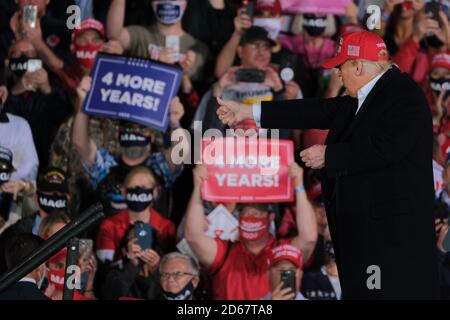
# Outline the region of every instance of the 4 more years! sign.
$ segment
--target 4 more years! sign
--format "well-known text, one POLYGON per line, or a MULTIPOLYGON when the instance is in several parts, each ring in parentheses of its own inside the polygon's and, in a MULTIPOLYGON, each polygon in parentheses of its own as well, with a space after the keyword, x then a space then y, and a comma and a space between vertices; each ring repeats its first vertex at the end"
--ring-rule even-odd
POLYGON ((293 184, 288 175, 288 166, 294 161, 293 154, 293 142, 288 140, 275 140, 244 137, 233 137, 217 138, 213 139, 205 137, 202 141, 202 161, 208 172, 208 179, 202 184, 202 198, 207 201, 222 202, 288 202, 293 201, 293 184))
POLYGON ((92 72, 92 85, 83 105, 83 113, 131 121, 163 131, 167 129, 169 118, 169 107, 172 99, 177 93, 183 73, 181 69, 177 67, 156 62, 151 60, 103 54, 97 54, 95 63, 92 72))

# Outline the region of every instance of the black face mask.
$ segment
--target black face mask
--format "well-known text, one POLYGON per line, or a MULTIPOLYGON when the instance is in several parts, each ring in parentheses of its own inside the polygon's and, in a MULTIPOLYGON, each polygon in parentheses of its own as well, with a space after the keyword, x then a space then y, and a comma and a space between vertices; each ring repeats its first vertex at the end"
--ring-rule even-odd
POLYGON ((147 146, 150 142, 150 138, 145 136, 138 132, 134 131, 129 132, 125 131, 121 131, 119 135, 119 142, 121 147, 142 147, 147 146))
POLYGON ((9 181, 11 176, 11 173, 8 171, 0 170, 0 185, 1 185, 9 181))
POLYGON ((29 58, 23 54, 20 57, 16 58, 11 58, 10 60, 9 67, 12 72, 19 78, 23 76, 27 71, 28 62, 29 58))
POLYGON ((443 89, 447 92, 444 95, 444 101, 446 100, 450 93, 450 79, 444 78, 431 78, 430 76, 429 82, 430 86, 434 93, 438 96, 440 95, 442 89, 443 89))
POLYGON ((145 188, 139 187, 135 187, 133 188, 127 188, 126 191, 125 201, 129 209, 134 212, 141 212, 146 210, 151 205, 153 198, 152 189, 145 188))
POLYGON ((307 31, 310 36, 315 37, 322 35, 325 30, 327 22, 327 18, 318 17, 314 15, 310 14, 305 14, 304 17, 303 24, 303 28, 307 31))
POLYGON ((428 47, 435 48, 441 48, 444 44, 436 35, 433 35, 425 37, 424 41, 427 45, 428 47))
POLYGON ((40 192, 37 193, 38 197, 38 200, 40 208, 47 213, 51 213, 57 211, 66 211, 67 205, 67 200, 66 196, 52 195, 45 195, 40 192))

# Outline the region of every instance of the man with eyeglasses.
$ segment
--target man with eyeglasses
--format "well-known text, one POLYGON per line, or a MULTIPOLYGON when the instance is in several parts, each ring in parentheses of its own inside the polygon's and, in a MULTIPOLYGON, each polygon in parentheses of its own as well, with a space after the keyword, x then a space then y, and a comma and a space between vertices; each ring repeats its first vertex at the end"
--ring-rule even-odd
POLYGON ((160 264, 160 284, 164 295, 167 300, 192 300, 194 291, 197 287, 200 281, 198 264, 189 256, 177 252, 174 252, 164 255, 160 264))
POLYGON ((432 164, 433 133, 431 115, 425 95, 412 79, 390 63, 385 42, 377 35, 366 31, 346 33, 340 40, 337 55, 323 65, 327 68, 339 68, 339 73, 347 92, 347 96, 326 99, 308 99, 247 105, 218 99, 220 106, 217 113, 223 123, 231 125, 251 118, 264 128, 309 129, 330 129, 325 145, 315 145, 302 151, 300 155, 307 166, 321 171, 322 187, 331 235, 334 246, 343 299, 430 299, 438 297, 438 276, 433 213, 434 194, 432 164), (409 267, 404 269, 405 261, 409 267))

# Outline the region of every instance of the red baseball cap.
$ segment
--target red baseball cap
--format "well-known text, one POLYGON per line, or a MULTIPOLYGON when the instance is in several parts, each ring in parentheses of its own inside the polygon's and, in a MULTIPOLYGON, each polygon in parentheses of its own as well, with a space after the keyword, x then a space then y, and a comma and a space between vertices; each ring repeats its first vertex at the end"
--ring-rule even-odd
POLYGON ((450 54, 446 53, 440 53, 435 55, 434 55, 431 62, 431 69, 442 67, 448 69, 450 69, 450 54))
POLYGON ((269 266, 273 266, 274 265, 280 261, 284 260, 288 260, 290 261, 297 266, 297 267, 302 268, 302 255, 301 251, 297 248, 293 246, 288 244, 284 244, 276 247, 272 249, 269 257, 269 261, 268 262, 269 266))
POLYGON ((280 0, 255 0, 255 12, 267 11, 278 14, 281 14, 282 10, 282 8, 280 0))
POLYGON ((51 257, 48 260, 49 263, 55 263, 55 264, 60 262, 62 261, 66 262, 65 261, 67 254, 67 247, 65 247, 63 248, 51 257))
POLYGON ((344 34, 339 41, 339 45, 336 56, 324 63, 323 67, 327 69, 335 68, 348 60, 363 59, 373 61, 388 61, 389 57, 385 43, 381 37, 373 33, 366 31, 360 31, 344 34))
POLYGON ((100 21, 90 18, 88 19, 82 20, 79 26, 73 30, 73 39, 77 37, 83 32, 87 30, 97 30, 103 38, 105 35, 105 30, 103 25, 100 21))

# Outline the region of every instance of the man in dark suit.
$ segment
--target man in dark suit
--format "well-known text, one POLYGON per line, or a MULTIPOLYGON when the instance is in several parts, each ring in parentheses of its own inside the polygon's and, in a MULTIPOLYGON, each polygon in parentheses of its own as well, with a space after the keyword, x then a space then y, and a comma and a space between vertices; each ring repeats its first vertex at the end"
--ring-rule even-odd
MULTIPOLYGON (((45 277, 46 271, 45 263, 40 265, 26 276, 4 291, 0 293, 0 300, 50 300, 47 296, 38 289, 45 277)), ((37 236, 32 234, 22 234, 13 237, 8 241, 5 254, 6 256, 6 262, 9 270, 20 264, 25 258, 39 247, 44 241, 44 240, 37 236)))
POLYGON ((325 64, 326 68, 338 68, 348 95, 329 99, 309 99, 245 105, 218 99, 220 105, 217 114, 224 123, 231 125, 244 119, 253 119, 264 128, 307 129, 330 129, 325 145, 316 145, 302 151, 300 155, 307 166, 321 171, 323 192, 331 234, 334 245, 342 291, 344 299, 432 299, 438 297, 438 280, 433 211, 433 198, 432 147, 433 139, 431 115, 425 96, 413 80, 389 62, 386 46, 381 37, 366 31, 345 34, 340 41, 337 55, 325 64))

